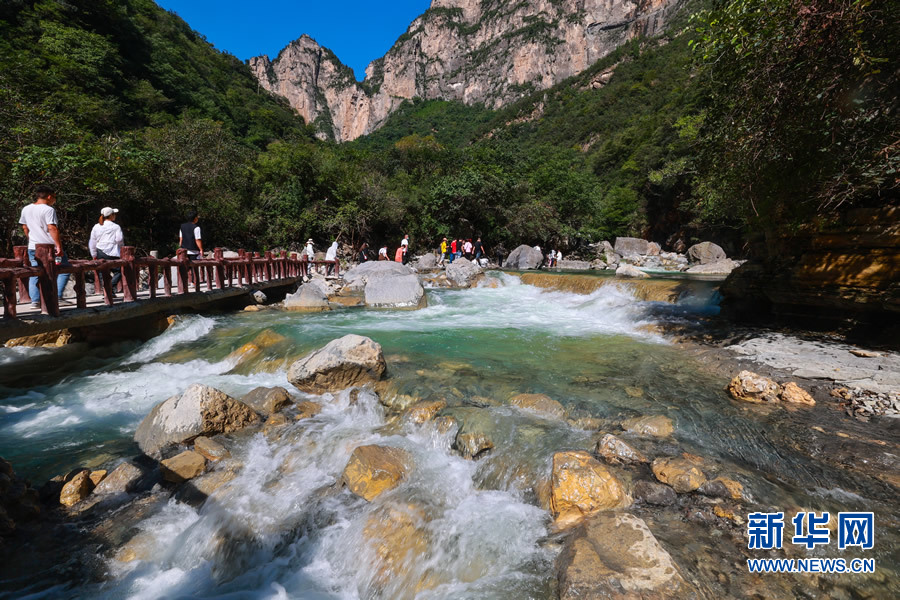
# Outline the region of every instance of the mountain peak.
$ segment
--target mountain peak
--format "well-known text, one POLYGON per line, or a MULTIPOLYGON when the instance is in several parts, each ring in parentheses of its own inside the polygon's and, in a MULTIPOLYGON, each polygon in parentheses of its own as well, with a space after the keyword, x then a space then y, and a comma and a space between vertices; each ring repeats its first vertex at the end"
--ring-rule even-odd
POLYGON ((318 45, 311 37, 305 34, 282 50, 273 62, 264 56, 251 59, 250 65, 262 87, 287 98, 293 108, 318 129, 321 136, 345 142, 375 130, 406 100, 415 98, 453 100, 499 108, 536 90, 545 89, 582 71, 632 37, 659 33, 681 2, 677 0, 433 0, 428 10, 416 19, 385 55, 367 66, 365 82, 359 84, 350 68, 342 64, 331 51, 318 45))

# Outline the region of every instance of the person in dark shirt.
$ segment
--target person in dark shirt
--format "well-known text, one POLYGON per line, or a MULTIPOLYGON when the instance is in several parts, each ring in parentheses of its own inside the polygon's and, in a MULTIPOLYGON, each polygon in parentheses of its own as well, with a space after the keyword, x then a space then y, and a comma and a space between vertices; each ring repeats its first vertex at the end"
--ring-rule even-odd
POLYGON ((369 261, 368 250, 368 243, 363 243, 360 248, 359 255, 359 263, 363 263, 369 261))
POLYGON ((187 216, 187 221, 181 225, 179 237, 179 247, 186 250, 189 260, 193 260, 198 258, 202 258, 203 248, 201 229, 198 224, 199 218, 197 211, 190 211, 187 216))
POLYGON ((478 261, 480 260, 484 253, 482 239, 478 237, 474 245, 475 260, 478 261))

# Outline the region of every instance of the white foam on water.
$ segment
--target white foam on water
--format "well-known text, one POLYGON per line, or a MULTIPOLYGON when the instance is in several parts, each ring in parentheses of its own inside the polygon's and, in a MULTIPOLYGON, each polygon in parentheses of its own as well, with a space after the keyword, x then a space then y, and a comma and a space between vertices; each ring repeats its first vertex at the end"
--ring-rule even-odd
POLYGON ((43 348, 19 346, 8 348, 0 346, 0 366, 4 366, 28 360, 37 356, 47 355, 53 352, 55 349, 47 348, 43 348))
POLYGON ((176 323, 160 335, 154 338, 123 359, 122 364, 144 363, 154 359, 171 350, 180 344, 197 340, 203 337, 213 330, 216 324, 216 320, 208 317, 197 315, 193 315, 185 318, 179 318, 176 323))

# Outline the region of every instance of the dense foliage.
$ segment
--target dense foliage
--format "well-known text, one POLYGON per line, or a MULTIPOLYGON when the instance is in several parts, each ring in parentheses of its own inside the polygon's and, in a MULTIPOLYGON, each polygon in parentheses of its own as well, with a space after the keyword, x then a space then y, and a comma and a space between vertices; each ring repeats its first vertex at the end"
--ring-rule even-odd
POLYGON ((319 141, 285 103, 260 89, 246 65, 218 51, 177 17, 147 0, 8 0, 0 5, 0 227, 4 255, 21 239, 15 220, 35 185, 43 182, 59 188, 63 236, 71 255, 84 255, 87 232, 102 205, 118 206, 129 244, 166 253, 174 250, 176 226, 188 208, 199 208, 212 246, 255 248, 295 247, 311 236, 322 245, 336 236, 351 244, 393 242, 408 232, 419 249, 436 246, 442 236, 483 236, 488 244, 542 243, 567 247, 620 235, 644 235, 660 242, 711 238, 735 250, 746 230, 812 222, 811 215, 881 198, 897 189, 896 64, 896 10, 868 2, 733 0, 713 3, 688 23, 685 15, 664 38, 633 40, 580 75, 498 111, 442 101, 409 101, 375 134, 342 145, 319 141))

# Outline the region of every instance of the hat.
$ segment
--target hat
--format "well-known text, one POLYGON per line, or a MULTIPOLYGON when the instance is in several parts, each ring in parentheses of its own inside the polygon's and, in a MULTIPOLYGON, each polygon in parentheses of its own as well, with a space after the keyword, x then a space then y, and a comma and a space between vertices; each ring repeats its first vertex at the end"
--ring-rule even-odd
POLYGON ((107 218, 113 215, 114 214, 120 212, 118 211, 120 210, 109 207, 105 207, 100 210, 102 216, 107 218))
POLYGON ((307 243, 313 243, 313 239, 309 238, 311 239, 308 239, 307 243))

